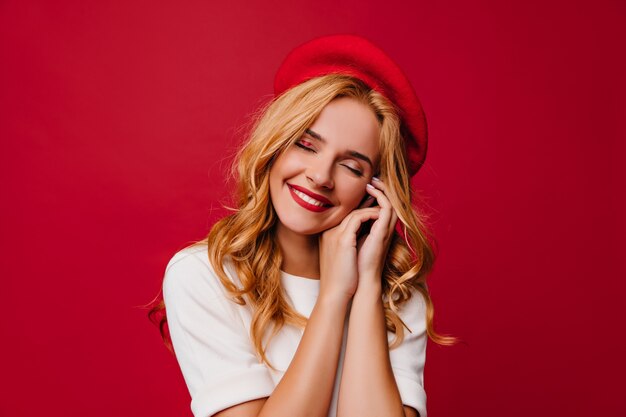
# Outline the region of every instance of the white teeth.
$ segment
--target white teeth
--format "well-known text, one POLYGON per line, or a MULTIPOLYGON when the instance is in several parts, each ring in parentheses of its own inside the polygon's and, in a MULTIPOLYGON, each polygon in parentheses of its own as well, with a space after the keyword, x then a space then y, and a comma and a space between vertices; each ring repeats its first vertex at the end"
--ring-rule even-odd
POLYGON ((299 191, 293 188, 291 189, 301 198, 305 201, 309 203, 317 206, 322 207, 324 204, 299 191))

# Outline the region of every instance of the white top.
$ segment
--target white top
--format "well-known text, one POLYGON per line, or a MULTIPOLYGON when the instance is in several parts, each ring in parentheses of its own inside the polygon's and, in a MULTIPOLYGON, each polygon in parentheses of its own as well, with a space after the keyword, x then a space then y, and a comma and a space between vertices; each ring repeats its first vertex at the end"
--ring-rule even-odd
MULTIPOLYGON (((227 294, 209 261, 206 244, 195 244, 176 253, 167 265, 163 285, 163 292, 169 329, 176 356, 192 399, 191 408, 195 417, 208 417, 231 406, 252 400, 270 396, 289 366, 304 331, 292 325, 285 325, 268 346, 266 355, 276 371, 259 362, 250 338, 251 307, 237 304, 227 298, 227 294)), ((423 298, 419 292, 414 292, 413 297, 400 309, 400 317, 413 333, 406 331, 403 343, 390 351, 391 364, 403 404, 416 408, 422 417, 426 417, 426 394, 423 387, 423 374, 427 336, 425 306, 423 298)), ((320 281, 296 276, 281 271, 281 280, 289 301, 296 311, 308 318, 317 300, 320 281)), ((346 344, 348 316, 335 385, 328 417, 336 417, 339 384, 346 344)), ((240 283, 233 269, 227 264, 226 272, 236 285, 240 283)), ((395 336, 388 331, 388 341, 395 336)))

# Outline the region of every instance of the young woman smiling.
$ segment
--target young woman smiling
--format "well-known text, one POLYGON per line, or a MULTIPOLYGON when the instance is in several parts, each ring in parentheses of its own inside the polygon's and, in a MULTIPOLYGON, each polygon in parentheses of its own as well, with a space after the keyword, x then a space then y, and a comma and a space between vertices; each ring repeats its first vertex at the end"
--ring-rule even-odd
POLYGON ((239 417, 244 416, 426 416, 426 396, 422 382, 427 337, 440 344, 451 344, 455 339, 437 334, 433 328, 433 306, 425 283, 435 258, 428 231, 420 214, 412 207, 413 195, 409 181, 424 161, 426 149, 426 123, 418 100, 402 72, 381 50, 362 38, 344 35, 319 38, 297 48, 284 60, 275 82, 276 98, 264 108, 248 139, 235 158, 234 173, 238 183, 236 211, 215 224, 206 239, 176 253, 167 266, 163 286, 165 310, 172 345, 192 398, 191 407, 195 416, 239 417))

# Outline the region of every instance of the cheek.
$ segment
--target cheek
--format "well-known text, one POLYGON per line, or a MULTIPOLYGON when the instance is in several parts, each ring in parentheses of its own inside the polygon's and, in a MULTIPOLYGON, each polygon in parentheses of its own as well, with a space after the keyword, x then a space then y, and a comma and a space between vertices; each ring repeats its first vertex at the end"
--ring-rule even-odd
POLYGON ((298 155, 295 155, 292 151, 288 150, 275 160, 273 165, 270 171, 270 175, 277 178, 280 177, 288 177, 295 174, 299 169, 302 165, 302 162, 298 155))
POLYGON ((351 208, 352 210, 357 208, 362 200, 366 197, 367 192, 365 190, 365 183, 361 184, 360 182, 358 183, 346 188, 342 195, 346 196, 342 199, 344 205, 351 208))

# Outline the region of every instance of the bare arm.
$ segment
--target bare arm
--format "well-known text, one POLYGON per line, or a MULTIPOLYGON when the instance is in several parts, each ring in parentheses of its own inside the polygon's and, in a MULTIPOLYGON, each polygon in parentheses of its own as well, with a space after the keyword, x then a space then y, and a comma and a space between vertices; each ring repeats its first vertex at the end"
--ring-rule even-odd
POLYGON ((335 297, 330 297, 318 300, 312 312, 299 346, 287 371, 262 409, 258 417, 301 416, 326 416, 331 400, 342 341, 345 315, 347 311, 348 300, 335 297))
POLYGON ((404 417, 416 416, 417 412, 412 407, 404 407, 392 369, 390 360, 384 310, 382 299, 382 285, 381 280, 383 265, 397 219, 397 215, 391 204, 384 194, 385 185, 379 180, 372 182, 376 187, 368 186, 367 191, 376 198, 381 208, 380 215, 373 225, 368 236, 364 238, 359 248, 358 263, 359 279, 351 310, 346 350, 338 401, 338 417, 360 416, 364 417, 373 416, 404 417))
POLYGON ((331 400, 343 335, 344 321, 347 310, 348 299, 329 296, 318 300, 310 316, 302 338, 292 361, 285 374, 269 398, 265 400, 257 400, 235 406, 216 414, 215 417, 240 417, 253 415, 278 417, 283 416, 326 416, 331 400))
POLYGON ((351 310, 346 351, 339 393, 338 416, 373 416, 404 417, 405 415, 401 399, 392 370, 390 361, 386 328, 380 286, 363 287, 360 283, 355 295, 351 310))
POLYGON ((364 221, 377 217, 379 209, 370 209, 366 209, 354 211, 338 226, 325 232, 320 239, 320 294, 310 316, 296 353, 283 377, 270 396, 263 402, 258 400, 238 405, 218 413, 215 417, 247 417, 251 416, 266 417, 297 416, 326 417, 332 397, 343 337, 344 324, 349 302, 355 291, 358 277, 356 271, 356 232, 364 221))

